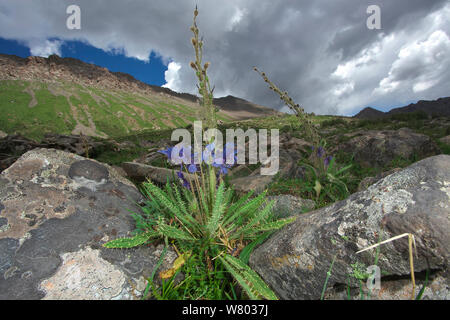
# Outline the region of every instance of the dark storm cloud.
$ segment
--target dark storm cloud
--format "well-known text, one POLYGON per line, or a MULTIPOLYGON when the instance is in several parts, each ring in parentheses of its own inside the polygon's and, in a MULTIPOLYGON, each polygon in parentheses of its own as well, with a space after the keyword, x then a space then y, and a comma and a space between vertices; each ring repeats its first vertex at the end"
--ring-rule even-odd
POLYGON ((76 1, 44 0, 32 1, 0 0, 0 37, 20 40, 29 46, 34 54, 47 55, 58 50, 60 43, 47 39, 81 40, 104 50, 122 53, 145 61, 152 50, 161 55, 169 66, 166 78, 169 87, 178 91, 195 92, 195 77, 188 65, 193 58, 189 28, 195 3, 199 4, 200 13, 198 23, 205 40, 205 59, 211 61, 210 76, 216 87, 216 95, 232 94, 268 106, 282 108, 280 101, 251 68, 257 66, 266 72, 268 76, 310 112, 349 114, 367 105, 396 105, 416 99, 448 96, 449 78, 445 69, 450 67, 449 22, 450 5, 445 0, 388 0, 380 1, 358 0, 313 1, 231 0, 226 1, 194 0, 149 1, 143 0, 82 0, 76 1), (82 11, 82 30, 70 31, 65 26, 67 4, 79 4, 82 11), (366 27, 367 7, 374 4, 381 6, 382 30, 370 30, 366 27))

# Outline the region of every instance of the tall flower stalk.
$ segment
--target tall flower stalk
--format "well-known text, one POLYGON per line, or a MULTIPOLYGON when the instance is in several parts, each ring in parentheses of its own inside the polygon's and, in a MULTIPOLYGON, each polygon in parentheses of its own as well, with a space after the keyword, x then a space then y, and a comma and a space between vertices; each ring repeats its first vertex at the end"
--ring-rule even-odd
POLYGON ((287 91, 283 91, 276 86, 267 76, 264 72, 260 72, 255 66, 254 71, 261 75, 265 82, 269 85, 269 89, 272 90, 279 95, 281 100, 285 103, 296 116, 303 127, 306 137, 306 139, 313 143, 314 146, 319 146, 320 140, 320 136, 317 129, 313 124, 310 116, 300 105, 295 103, 291 97, 289 96, 287 91))
POLYGON ((194 13, 193 24, 190 29, 193 34, 191 41, 195 51, 195 61, 190 61, 190 66, 195 70, 198 81, 197 87, 198 91, 201 96, 201 104, 205 112, 204 115, 204 119, 206 123, 206 128, 216 128, 217 124, 217 119, 216 112, 215 108, 213 104, 213 94, 214 88, 211 89, 210 83, 207 74, 207 70, 210 65, 208 61, 204 65, 202 61, 203 57, 203 39, 199 37, 199 31, 196 20, 198 15, 198 10, 196 6, 194 13))

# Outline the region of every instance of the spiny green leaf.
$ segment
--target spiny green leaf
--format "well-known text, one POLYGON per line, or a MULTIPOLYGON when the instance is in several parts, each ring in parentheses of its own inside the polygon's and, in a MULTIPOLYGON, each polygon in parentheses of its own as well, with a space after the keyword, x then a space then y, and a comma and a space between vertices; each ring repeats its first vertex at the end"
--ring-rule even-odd
POLYGON ((223 205, 224 191, 225 186, 223 182, 219 185, 219 187, 216 193, 215 201, 211 217, 208 222, 207 226, 207 230, 208 230, 210 234, 212 234, 217 230, 219 223, 219 221, 225 209, 225 206, 223 205))
POLYGON ((266 232, 262 234, 256 239, 250 243, 243 249, 242 250, 239 257, 242 262, 247 264, 249 260, 251 254, 256 246, 264 242, 272 233, 273 232, 266 232))
POLYGON ((147 233, 142 233, 130 238, 121 238, 110 241, 104 244, 103 243, 103 247, 108 248, 132 248, 143 244, 147 242, 150 238, 155 237, 159 234, 152 232, 145 232, 147 233))
POLYGON ((278 300, 275 294, 259 276, 258 274, 240 260, 228 254, 225 254, 224 258, 220 257, 222 262, 226 261, 224 264, 233 276, 239 275, 236 279, 246 290, 248 294, 254 297, 260 297, 271 300, 278 300))
POLYGON ((157 224, 158 226, 158 231, 163 235, 171 239, 184 240, 192 241, 195 240, 190 234, 183 231, 175 227, 168 225, 161 220, 159 220, 157 224))
POLYGON ((252 232, 255 233, 267 231, 271 231, 280 229, 286 225, 290 224, 291 223, 296 220, 296 219, 295 215, 294 217, 284 218, 285 219, 280 219, 276 221, 265 223, 251 229, 252 232))

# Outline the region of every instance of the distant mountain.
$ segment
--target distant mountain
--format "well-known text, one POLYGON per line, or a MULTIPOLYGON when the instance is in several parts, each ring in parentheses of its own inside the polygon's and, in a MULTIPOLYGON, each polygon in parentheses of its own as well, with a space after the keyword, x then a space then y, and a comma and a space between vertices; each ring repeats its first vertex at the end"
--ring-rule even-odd
POLYGON ((214 99, 214 104, 222 111, 226 114, 233 118, 237 118, 244 119, 254 118, 254 115, 260 115, 269 116, 274 115, 281 114, 281 112, 262 106, 252 103, 243 99, 228 95, 229 96, 214 99))
POLYGON ((430 115, 450 116, 450 97, 446 97, 444 98, 440 98, 436 100, 429 101, 421 100, 414 104, 409 105, 404 107, 395 108, 386 113, 388 115, 411 112, 419 111, 423 111, 430 115))
POLYGON ((367 107, 362 110, 356 115, 353 117, 360 119, 377 119, 382 117, 386 114, 383 112, 370 107, 367 107))
MULTIPOLYGON (((111 72, 107 69, 72 58, 62 58, 54 54, 47 58, 35 57, 22 58, 17 56, 0 54, 0 128, 7 133, 21 133, 30 137, 39 137, 46 133, 76 134, 81 133, 88 135, 102 137, 124 135, 147 129, 158 129, 173 128, 185 126, 197 119, 201 119, 203 111, 195 95, 184 93, 178 93, 166 88, 146 84, 125 73, 111 72)), ((218 119, 222 121, 240 120, 277 114, 275 110, 254 104, 245 100, 229 96, 212 101, 219 107, 218 119)))
POLYGON ((397 114, 416 112, 420 111, 429 114, 427 115, 450 116, 450 97, 445 97, 430 101, 421 100, 416 103, 412 103, 407 106, 395 108, 388 112, 384 112, 368 107, 362 110, 354 116, 354 118, 363 119, 376 119, 384 117, 388 117, 392 115, 397 114))

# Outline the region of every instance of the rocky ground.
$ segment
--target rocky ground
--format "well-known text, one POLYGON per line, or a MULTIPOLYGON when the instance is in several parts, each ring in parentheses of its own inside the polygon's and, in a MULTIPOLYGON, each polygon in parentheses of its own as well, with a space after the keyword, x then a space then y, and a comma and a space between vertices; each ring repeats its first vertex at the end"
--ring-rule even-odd
MULTIPOLYGON (((356 251, 384 239, 404 233, 414 233, 417 245, 415 265, 418 290, 424 285, 427 269, 429 276, 423 299, 450 299, 448 268, 450 245, 448 233, 450 210, 450 120, 446 118, 411 119, 391 121, 381 120, 372 121, 343 118, 323 118, 317 124, 327 143, 327 150, 341 166, 352 164, 347 181, 349 194, 334 200, 317 201, 313 191, 302 188, 308 178, 303 161, 311 152, 311 145, 304 140, 290 118, 273 117, 268 119, 233 124, 237 126, 280 128, 280 173, 275 176, 262 176, 258 165, 239 165, 230 172, 229 181, 239 193, 269 189, 270 199, 275 200, 275 211, 279 217, 297 215, 296 221, 273 235, 251 255, 250 264, 282 299, 319 299, 330 264, 335 260, 325 297, 332 299, 358 299, 360 294, 357 270, 374 263, 375 249, 356 256, 356 251)), ((162 247, 146 246, 131 250, 109 250, 100 246, 108 240, 130 234, 134 227, 128 210, 137 210, 142 196, 135 186, 148 178, 163 185, 172 172, 158 150, 170 145, 169 132, 125 137, 119 140, 104 140, 80 136, 49 135, 39 142, 0 132, 0 211, 0 299, 133 299, 141 297, 147 275, 156 266, 162 247)), ((382 290, 372 294, 373 299, 409 299, 411 287, 407 238, 382 246, 377 257, 382 273, 382 290)), ((161 268, 169 265, 177 255, 172 251, 161 268)))

